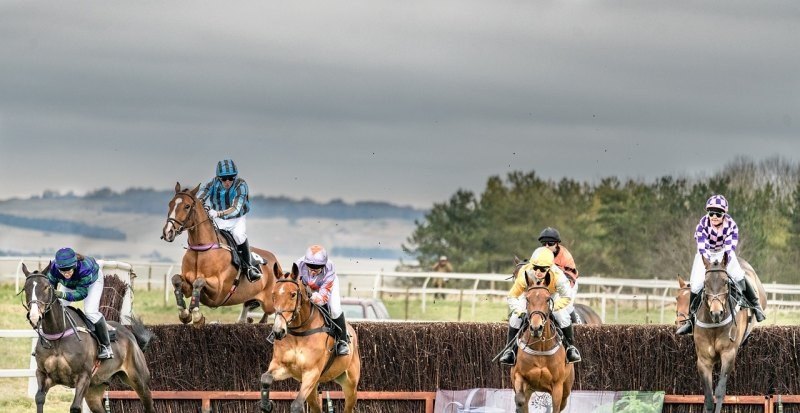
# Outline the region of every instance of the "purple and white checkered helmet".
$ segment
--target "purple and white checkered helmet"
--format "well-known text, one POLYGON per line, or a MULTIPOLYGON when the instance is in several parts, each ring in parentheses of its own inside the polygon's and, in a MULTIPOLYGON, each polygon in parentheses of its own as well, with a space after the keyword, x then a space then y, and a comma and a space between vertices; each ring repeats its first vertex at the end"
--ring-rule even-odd
POLYGON ((708 200, 706 204, 706 210, 713 208, 721 209, 723 212, 728 213, 728 202, 723 195, 712 195, 708 200))

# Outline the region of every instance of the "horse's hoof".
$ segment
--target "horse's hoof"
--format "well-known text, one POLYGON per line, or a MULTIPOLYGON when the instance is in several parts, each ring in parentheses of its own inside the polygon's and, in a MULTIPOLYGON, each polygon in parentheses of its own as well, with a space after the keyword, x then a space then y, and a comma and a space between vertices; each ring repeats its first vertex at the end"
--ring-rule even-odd
POLYGON ((262 413, 270 413, 273 411, 274 405, 272 401, 270 400, 268 400, 266 405, 265 406, 262 402, 261 407, 261 409, 262 413))
POLYGON ((180 321, 184 324, 188 324, 192 319, 191 315, 188 310, 184 309, 182 309, 179 313, 178 317, 180 321))
POLYGON ((255 321, 254 320, 253 318, 248 316, 246 319, 246 323, 251 324, 255 321))

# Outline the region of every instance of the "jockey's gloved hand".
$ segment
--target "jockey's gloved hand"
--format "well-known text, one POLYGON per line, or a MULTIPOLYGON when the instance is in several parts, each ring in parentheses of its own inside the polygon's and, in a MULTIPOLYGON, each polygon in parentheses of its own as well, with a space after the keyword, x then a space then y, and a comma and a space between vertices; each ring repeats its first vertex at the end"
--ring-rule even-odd
POLYGON ((324 304, 324 300, 321 294, 317 292, 314 292, 311 296, 311 301, 316 304, 318 305, 322 305, 324 304))
POLYGON ((211 208, 208 212, 208 215, 212 218, 216 218, 220 215, 219 214, 216 210, 212 209, 211 208))
POLYGON ((66 292, 59 290, 55 290, 55 296, 60 299, 65 299, 66 297, 66 292))

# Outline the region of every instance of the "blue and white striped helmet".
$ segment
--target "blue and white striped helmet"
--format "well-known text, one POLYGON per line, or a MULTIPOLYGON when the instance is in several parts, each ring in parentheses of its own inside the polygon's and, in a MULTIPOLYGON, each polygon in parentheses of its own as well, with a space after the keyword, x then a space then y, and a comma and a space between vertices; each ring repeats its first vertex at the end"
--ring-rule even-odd
POLYGON ((723 195, 712 195, 708 200, 706 204, 706 210, 713 208, 719 209, 726 213, 728 212, 728 202, 723 195))
POLYGON ((238 170, 233 160, 231 159, 226 159, 218 162, 216 169, 216 176, 218 177, 229 176, 233 176, 238 175, 238 170))

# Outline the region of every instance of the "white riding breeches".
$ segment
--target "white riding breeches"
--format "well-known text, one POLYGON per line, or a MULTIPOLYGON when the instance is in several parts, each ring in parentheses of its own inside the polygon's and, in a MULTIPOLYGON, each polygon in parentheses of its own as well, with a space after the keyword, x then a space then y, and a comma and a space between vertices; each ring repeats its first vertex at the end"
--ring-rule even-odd
MULTIPOLYGON (((704 285, 706 269, 701 256, 698 252, 695 256, 691 271, 690 282, 691 292, 696 294, 700 292, 704 285)), ((739 282, 745 278, 745 272, 741 267, 735 253, 733 250, 730 254, 728 263, 726 269, 729 275, 734 282, 739 282)), ((715 261, 721 261, 723 257, 723 251, 719 251, 710 253, 712 262, 715 261)))
POLYGON ((327 304, 332 318, 336 319, 342 314, 341 299, 340 294, 339 281, 339 277, 334 277, 333 283, 331 289, 331 294, 327 304))
POLYGON ((214 218, 214 221, 219 229, 230 231, 237 245, 240 245, 247 240, 246 227, 246 216, 240 216, 242 217, 228 219, 214 218))
MULTIPOLYGON (((83 301, 83 311, 89 320, 93 323, 97 323, 103 316, 99 309, 102 295, 104 288, 104 277, 102 268, 98 270, 98 277, 96 281, 89 286, 87 295, 83 301)), ((62 299, 61 302, 63 306, 71 305, 74 303, 62 299)), ((62 289, 66 292, 72 292, 75 291, 62 285, 62 289)))

